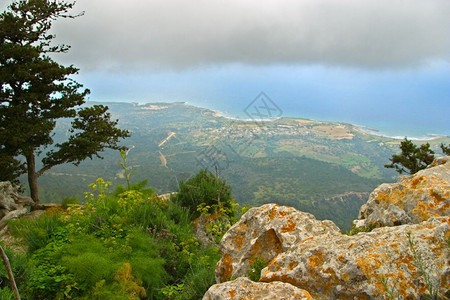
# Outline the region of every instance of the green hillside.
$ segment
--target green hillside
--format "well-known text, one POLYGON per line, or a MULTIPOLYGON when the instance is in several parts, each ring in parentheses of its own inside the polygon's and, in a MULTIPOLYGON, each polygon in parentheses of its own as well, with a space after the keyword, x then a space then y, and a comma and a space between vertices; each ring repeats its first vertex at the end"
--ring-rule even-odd
MULTIPOLYGON (((203 167, 218 173, 231 184, 237 201, 255 205, 271 202, 289 205, 313 213, 319 218, 330 218, 345 230, 349 228, 351 220, 355 218, 360 205, 367 200, 367 196, 379 183, 393 181, 396 176, 395 172, 384 167, 392 153, 398 149, 398 140, 371 135, 352 125, 290 118, 283 118, 271 121, 242 121, 229 119, 219 116, 215 112, 181 103, 155 103, 143 105, 124 103, 108 103, 111 113, 120 120, 119 125, 130 130, 133 135, 122 143, 132 149, 129 153, 129 164, 136 173, 132 176, 137 180, 149 179, 150 184, 159 193, 176 191, 180 182, 189 178, 203 167)), ((95 159, 82 162, 79 166, 65 165, 55 167, 40 178, 41 197, 44 202, 59 202, 65 197, 74 196, 82 198, 87 185, 99 176, 117 183, 125 183, 118 163, 120 156, 117 151, 107 151, 103 160, 95 159)), ((57 125, 55 138, 64 136, 69 124, 62 122, 57 125)), ((441 142, 449 143, 449 137, 431 141, 434 148, 441 142)))

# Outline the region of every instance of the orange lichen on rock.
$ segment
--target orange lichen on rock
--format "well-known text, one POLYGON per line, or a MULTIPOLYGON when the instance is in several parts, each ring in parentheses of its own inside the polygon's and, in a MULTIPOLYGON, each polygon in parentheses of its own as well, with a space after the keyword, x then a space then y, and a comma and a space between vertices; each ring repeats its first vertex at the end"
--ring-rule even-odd
POLYGON ((297 265, 298 267, 298 263, 297 261, 293 261, 289 264, 288 269, 289 270, 293 270, 297 265))
POLYGON ((257 240, 251 248, 250 251, 251 254, 250 259, 257 257, 265 257, 269 256, 269 259, 282 252, 283 250, 281 243, 273 229, 268 231, 257 240))
POLYGON ((295 231, 297 224, 292 221, 292 219, 288 219, 288 223, 281 228, 280 231, 283 233, 295 231))
POLYGON ((232 239, 235 244, 236 247, 239 251, 242 248, 243 244, 244 236, 240 235, 237 235, 232 238, 234 239, 232 239))
POLYGON ((416 189, 419 184, 421 184, 422 181, 427 181, 426 176, 422 175, 416 176, 418 175, 414 176, 410 183, 410 188, 415 189, 416 189))
POLYGON ((431 214, 426 203, 419 201, 416 206, 417 207, 413 209, 412 212, 418 216, 419 220, 424 221, 430 218, 431 214))
POLYGON ((269 213, 269 221, 271 221, 276 217, 278 213, 278 208, 281 206, 277 205, 274 205, 271 209, 269 213))
POLYGON ((312 269, 316 268, 317 267, 322 265, 324 261, 323 253, 321 252, 317 252, 316 255, 310 256, 308 259, 308 266, 312 269))
POLYGON ((225 254, 222 260, 222 271, 221 282, 225 282, 225 281, 229 280, 232 274, 233 270, 232 261, 233 263, 232 257, 227 254, 225 254))
POLYGON ((236 292, 233 288, 233 290, 231 290, 228 292, 230 299, 232 299, 236 296, 236 292))
POLYGON ((303 243, 310 240, 314 239, 314 236, 310 236, 312 237, 309 237, 300 241, 299 243, 303 243))
POLYGON ((303 283, 300 279, 294 278, 293 277, 286 274, 280 273, 274 273, 272 274, 271 274, 270 278, 264 277, 263 276, 260 280, 260 282, 267 282, 280 281, 286 283, 292 284, 294 286, 298 287, 302 287, 302 283, 303 283))
POLYGON ((236 232, 241 233, 246 232, 248 229, 248 225, 245 223, 241 223, 236 229, 235 227, 236 232))
POLYGON ((406 192, 403 186, 400 187, 402 188, 397 188, 393 190, 389 193, 386 193, 382 192, 378 194, 376 199, 383 205, 386 206, 390 206, 388 205, 393 204, 403 209, 404 205, 404 201, 406 193, 406 192))

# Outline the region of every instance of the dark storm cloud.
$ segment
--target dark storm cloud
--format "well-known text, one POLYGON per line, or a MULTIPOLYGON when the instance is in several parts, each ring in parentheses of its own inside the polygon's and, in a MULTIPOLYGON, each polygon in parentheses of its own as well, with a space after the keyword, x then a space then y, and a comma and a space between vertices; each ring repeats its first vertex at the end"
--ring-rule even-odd
POLYGON ((111 68, 126 69, 138 67, 180 68, 229 63, 257 64, 288 63, 316 63, 357 67, 406 67, 420 65, 429 61, 450 59, 450 1, 446 0, 255 0, 131 0, 127 1, 111 0, 78 0, 75 11, 85 10, 85 16, 72 20, 63 20, 54 27, 60 40, 72 45, 71 55, 64 58, 84 69, 111 68))

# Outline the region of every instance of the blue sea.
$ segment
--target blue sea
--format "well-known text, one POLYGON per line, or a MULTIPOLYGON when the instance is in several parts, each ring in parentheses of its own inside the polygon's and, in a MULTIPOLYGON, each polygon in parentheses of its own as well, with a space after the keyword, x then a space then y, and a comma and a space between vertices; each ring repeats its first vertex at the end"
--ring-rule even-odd
POLYGON ((80 81, 92 90, 91 101, 120 101, 144 103, 159 102, 181 102, 222 112, 224 116, 247 119, 246 109, 263 91, 270 100, 271 105, 277 108, 277 117, 292 117, 326 121, 349 123, 370 128, 381 135, 394 137, 427 138, 433 135, 450 135, 450 63, 443 66, 405 70, 367 70, 335 68, 328 68, 320 66, 282 66, 278 65, 262 67, 236 65, 154 73, 124 74, 113 74, 105 72, 81 77, 80 81))
MULTIPOLYGON (((360 127, 370 133, 378 135, 403 139, 405 137, 422 140, 429 139, 439 136, 450 136, 450 121, 443 115, 443 111, 448 111, 450 107, 440 107, 441 111, 435 114, 430 113, 422 114, 420 108, 413 105, 409 105, 396 109, 389 109, 389 103, 378 102, 372 103, 367 103, 362 106, 354 106, 346 104, 321 101, 304 101, 300 100, 294 101, 290 99, 280 98, 271 96, 267 93, 265 93, 274 104, 273 116, 269 116, 266 112, 263 116, 274 117, 289 117, 345 123, 349 123, 360 127)), ((210 103, 209 101, 188 101, 188 104, 202 107, 221 112, 222 116, 241 119, 250 119, 248 107, 250 105, 262 104, 257 99, 258 94, 252 99, 231 99, 227 101, 210 103)))

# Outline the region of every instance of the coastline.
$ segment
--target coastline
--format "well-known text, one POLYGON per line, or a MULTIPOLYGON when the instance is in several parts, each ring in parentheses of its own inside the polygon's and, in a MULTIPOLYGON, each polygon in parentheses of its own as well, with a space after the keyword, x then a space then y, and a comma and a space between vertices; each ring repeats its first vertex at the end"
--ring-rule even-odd
MULTIPOLYGON (((409 140, 418 141, 432 141, 437 139, 450 137, 449 135, 438 134, 430 133, 423 136, 394 135, 387 134, 380 130, 369 127, 365 125, 356 124, 352 123, 341 122, 322 120, 317 120, 308 118, 298 117, 281 117, 269 119, 260 119, 258 120, 247 118, 232 117, 221 111, 209 109, 213 112, 215 116, 234 121, 251 122, 271 122, 285 118, 293 119, 306 120, 317 122, 323 122, 341 124, 348 124, 352 126, 357 130, 362 133, 378 136, 380 137, 398 140, 403 140, 406 136, 409 140)), ((186 103, 188 105, 194 106, 200 108, 200 107, 186 103)))
POLYGON ((214 116, 233 121, 250 122, 273 122, 284 118, 306 120, 317 122, 322 122, 348 124, 352 126, 357 130, 362 133, 378 136, 380 137, 398 140, 403 140, 406 136, 409 140, 418 141, 431 141, 442 138, 450 138, 450 135, 429 133, 424 135, 419 135, 415 136, 411 135, 395 135, 387 133, 382 130, 364 125, 342 121, 338 121, 320 120, 296 116, 282 117, 263 119, 239 118, 241 117, 231 116, 230 112, 225 112, 220 110, 203 107, 186 101, 182 101, 164 102, 160 101, 154 102, 135 102, 130 102, 123 101, 113 102, 91 101, 86 103, 90 102, 106 104, 117 104, 121 103, 139 106, 145 106, 150 105, 154 106, 163 105, 186 105, 205 110, 209 110, 214 116))
POLYGON ((354 124, 350 124, 352 125, 359 131, 363 133, 364 133, 381 137, 399 140, 403 140, 404 138, 408 138, 409 140, 418 141, 430 141, 442 138, 446 138, 450 136, 439 134, 431 134, 431 133, 424 136, 409 136, 405 135, 403 136, 399 135, 395 135, 395 136, 384 133, 382 131, 368 127, 364 125, 354 124))

